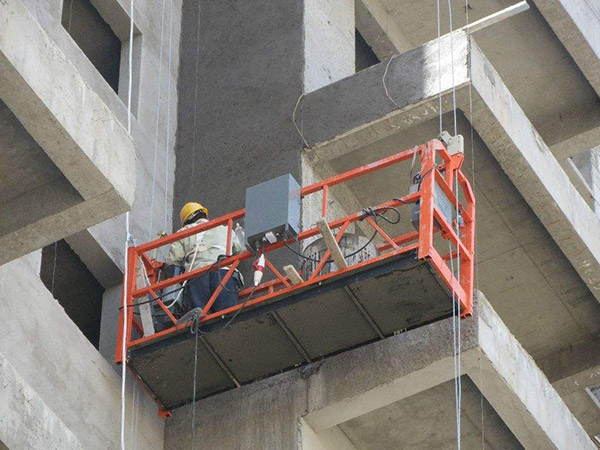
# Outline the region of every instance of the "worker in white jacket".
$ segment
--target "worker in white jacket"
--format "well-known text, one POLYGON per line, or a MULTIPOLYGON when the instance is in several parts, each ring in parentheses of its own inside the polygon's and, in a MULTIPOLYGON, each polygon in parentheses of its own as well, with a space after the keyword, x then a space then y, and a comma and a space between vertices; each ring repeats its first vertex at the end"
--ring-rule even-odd
MULTIPOLYGON (((213 265, 217 263, 219 258, 226 254, 227 232, 227 227, 222 225, 177 241, 172 244, 166 259, 167 264, 180 266, 184 267, 186 272, 208 265, 213 265)), ((223 268, 219 270, 212 270, 200 276, 190 280, 187 284, 192 308, 203 308, 227 273, 228 268, 223 268)), ((182 226, 180 231, 208 222, 208 209, 198 203, 190 202, 183 206, 180 215, 182 226)), ((237 304, 238 293, 237 277, 233 276, 227 282, 223 284, 223 288, 212 307, 212 311, 219 311, 237 304)), ((232 250, 233 254, 241 253, 244 249, 236 235, 232 231, 232 250)))

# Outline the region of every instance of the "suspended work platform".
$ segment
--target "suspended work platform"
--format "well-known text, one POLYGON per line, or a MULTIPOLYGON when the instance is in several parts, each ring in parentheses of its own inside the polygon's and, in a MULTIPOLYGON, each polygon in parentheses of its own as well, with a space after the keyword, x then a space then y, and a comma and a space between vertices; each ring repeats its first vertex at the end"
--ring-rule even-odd
MULTIPOLYGON (((331 252, 327 250, 314 262, 312 271, 292 280, 278 266, 282 254, 290 256, 285 264, 298 264, 299 257, 283 248, 293 242, 277 242, 264 248, 269 279, 255 288, 242 289, 238 306, 215 312, 210 310, 218 291, 205 307, 198 335, 191 333, 189 324, 177 324, 177 319, 162 301, 162 290, 216 268, 205 267, 161 281, 157 275, 160 264, 147 255, 152 252, 177 240, 223 224, 228 227, 227 249, 230 249, 234 223, 243 221, 245 211, 241 210, 155 241, 129 248, 126 301, 130 312, 140 309, 137 303, 155 301, 172 323, 164 330, 144 335, 143 325, 135 314, 129 314, 126 341, 128 365, 163 410, 167 411, 193 401, 194 363, 197 348, 196 398, 202 398, 419 326, 451 316, 453 298, 463 318, 472 313, 475 203, 470 184, 460 169, 463 159, 462 153, 451 155, 439 140, 433 141, 303 188, 302 196, 321 195, 323 217, 327 216, 329 188, 402 162, 420 161, 420 168, 410 193, 328 223, 338 244, 352 224, 368 223, 377 239, 377 253, 340 269, 330 265, 331 252), (391 209, 397 209, 407 220, 407 224, 377 219, 391 209), (136 286, 138 266, 148 275, 144 286, 136 286)), ((227 280, 243 260, 254 260, 256 256, 249 251, 222 259, 220 267, 229 269, 223 280, 227 280)), ((315 227, 298 234, 299 246, 320 236, 319 228, 315 227)), ((120 333, 116 359, 122 361, 120 333)))

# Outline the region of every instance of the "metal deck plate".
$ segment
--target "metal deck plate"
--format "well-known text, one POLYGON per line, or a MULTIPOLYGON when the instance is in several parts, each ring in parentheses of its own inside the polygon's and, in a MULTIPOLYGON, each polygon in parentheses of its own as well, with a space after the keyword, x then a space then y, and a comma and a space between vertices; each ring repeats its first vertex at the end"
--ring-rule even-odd
MULTIPOLYGON (((415 253, 408 253, 373 266, 368 266, 340 277, 335 277, 325 284, 243 311, 228 328, 220 330, 227 319, 206 323, 203 329, 207 334, 198 344, 198 365, 197 398, 209 396, 248 382, 290 369, 309 362, 303 354, 314 360, 359 346, 380 338, 379 331, 385 336, 447 317, 451 314, 451 297, 448 291, 444 288, 428 263, 417 261, 415 253), (372 326, 352 299, 351 294, 361 304, 376 326, 372 326), (292 340, 273 315, 275 311, 296 342, 292 340), (209 348, 215 353, 226 368, 220 366, 209 348)), ((192 401, 194 356, 194 335, 186 331, 159 341, 145 344, 130 350, 130 365, 166 409, 172 409, 192 401)))

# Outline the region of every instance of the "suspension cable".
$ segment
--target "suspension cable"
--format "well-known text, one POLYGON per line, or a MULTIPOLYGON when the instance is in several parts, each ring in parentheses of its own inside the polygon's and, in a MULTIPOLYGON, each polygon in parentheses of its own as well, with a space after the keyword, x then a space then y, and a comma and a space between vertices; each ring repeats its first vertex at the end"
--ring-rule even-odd
POLYGON ((170 145, 171 113, 171 83, 172 75, 171 71, 172 49, 172 32, 173 16, 172 12, 173 8, 172 5, 173 1, 169 0, 169 30, 168 63, 168 68, 167 75, 168 79, 167 88, 167 131, 165 152, 166 156, 165 171, 165 187, 164 210, 164 227, 165 231, 168 230, 168 202, 167 187, 169 184, 169 164, 170 160, 169 149, 170 145))
MULTIPOLYGON (((126 230, 124 276, 123 299, 123 321, 121 351, 122 366, 121 401, 121 450, 125 450, 125 404, 126 382, 126 373, 127 359, 126 350, 128 318, 128 310, 127 306, 128 296, 128 279, 129 275, 128 264, 128 257, 129 249, 132 239, 130 231, 130 214, 128 210, 125 215, 125 226, 126 230)), ((131 0, 130 9, 129 51, 129 63, 127 107, 127 132, 131 136, 131 123, 132 77, 134 21, 134 16, 135 0, 131 0)))
POLYGON ((440 135, 443 131, 442 102, 442 80, 441 57, 441 23, 440 0, 437 0, 436 4, 437 18, 437 30, 438 52, 438 89, 439 93, 438 98, 439 120, 439 131, 440 135))
MULTIPOLYGON (((157 166, 158 148, 160 116, 160 110, 162 95, 162 74, 163 52, 164 20, 165 21, 166 0, 162 0, 162 7, 161 30, 160 36, 159 63, 158 85, 157 102, 156 108, 157 110, 156 116, 155 135, 152 178, 152 184, 150 208, 150 217, 148 235, 148 240, 152 240, 153 234, 154 204, 155 196, 157 166)), ((166 194, 166 187, 165 189, 165 196, 166 194)))
MULTIPOLYGON (((472 93, 472 83, 469 83, 468 89, 469 105, 470 144, 471 164, 471 174, 473 191, 476 189, 476 177, 474 143, 473 108, 472 93)), ((469 12, 470 7, 469 0, 465 0, 465 12, 467 36, 467 54, 471 55, 471 36, 469 12)), ((485 450, 485 434, 484 411, 484 403, 482 389, 480 389, 481 433, 481 446, 482 450, 485 450)), ((475 273, 474 275, 476 287, 479 291, 479 282, 477 258, 477 245, 475 241, 473 252, 475 273)), ((482 374, 481 359, 479 359, 479 365, 480 383, 483 383, 482 374)), ((468 73, 469 78, 472 76, 471 71, 471 58, 469 58, 468 73)), ((475 240, 478 238, 475 235, 475 240)))

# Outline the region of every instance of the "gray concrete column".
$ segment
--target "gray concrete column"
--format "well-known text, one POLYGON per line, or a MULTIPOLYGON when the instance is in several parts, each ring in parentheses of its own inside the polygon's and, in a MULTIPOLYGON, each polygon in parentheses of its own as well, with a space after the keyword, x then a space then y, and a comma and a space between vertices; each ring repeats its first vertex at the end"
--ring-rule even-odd
MULTIPOLYGON (((207 204, 213 217, 244 207, 245 188, 288 172, 301 181, 301 158, 302 140, 292 121, 293 108, 304 90, 312 90, 354 73, 354 9, 352 0, 281 0, 274 6, 273 2, 265 0, 249 2, 219 2, 203 1, 184 1, 182 30, 177 142, 177 160, 174 207, 176 213, 184 203, 193 199, 207 204)), ((178 226, 178 213, 174 215, 174 225, 178 226)))

